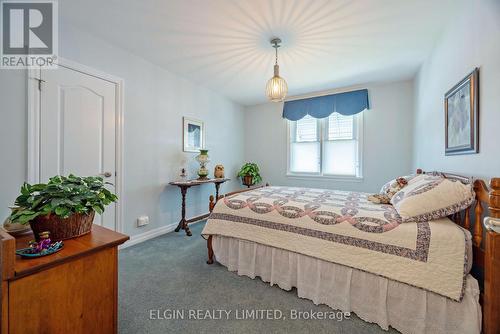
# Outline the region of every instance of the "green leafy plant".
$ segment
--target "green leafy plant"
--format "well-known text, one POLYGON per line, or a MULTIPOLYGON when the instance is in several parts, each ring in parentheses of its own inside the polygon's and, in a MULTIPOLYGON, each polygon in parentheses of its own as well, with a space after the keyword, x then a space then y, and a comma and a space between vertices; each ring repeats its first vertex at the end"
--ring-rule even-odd
POLYGON ((25 182, 21 188, 21 194, 15 201, 16 207, 9 218, 14 223, 26 224, 39 216, 54 214, 62 218, 67 218, 74 213, 78 213, 85 214, 94 211, 100 214, 104 212, 106 206, 117 200, 117 196, 104 187, 111 183, 104 182, 101 177, 81 177, 70 175, 68 177, 62 176, 57 176, 50 178, 47 184, 36 184, 32 185, 25 182))
POLYGON ((261 177, 258 165, 256 163, 252 163, 248 162, 243 165, 240 170, 238 174, 239 177, 252 176, 252 179, 254 184, 258 183, 262 181, 262 177, 261 177))

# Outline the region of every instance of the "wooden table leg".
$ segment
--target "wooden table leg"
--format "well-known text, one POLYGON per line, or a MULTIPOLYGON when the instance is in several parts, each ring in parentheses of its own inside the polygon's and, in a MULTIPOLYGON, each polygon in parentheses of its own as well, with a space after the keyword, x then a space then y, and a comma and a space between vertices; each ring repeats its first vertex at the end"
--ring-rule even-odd
POLYGON ((216 194, 215 198, 216 202, 218 201, 219 197, 219 192, 220 184, 222 183, 215 183, 216 194))
POLYGON ((181 228, 185 231, 187 236, 192 236, 192 234, 188 226, 188 224, 186 218, 186 197, 187 189, 190 187, 185 186, 181 186, 182 203, 181 216, 181 220, 175 230, 175 232, 179 232, 181 228))

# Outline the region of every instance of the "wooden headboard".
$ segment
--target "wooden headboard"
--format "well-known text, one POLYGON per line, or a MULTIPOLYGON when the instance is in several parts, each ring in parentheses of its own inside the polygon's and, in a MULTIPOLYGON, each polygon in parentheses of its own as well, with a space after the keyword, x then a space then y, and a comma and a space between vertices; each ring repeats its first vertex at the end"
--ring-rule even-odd
POLYGON ((484 248, 481 248, 484 234, 482 220, 483 222, 484 206, 489 207, 490 201, 488 188, 483 180, 471 178, 455 174, 434 171, 432 172, 425 172, 421 169, 417 169, 417 174, 425 174, 429 175, 442 176, 449 179, 454 179, 466 184, 473 184, 473 188, 476 195, 476 200, 472 205, 461 212, 452 215, 449 218, 457 224, 470 231, 472 235, 474 256, 479 256, 477 265, 484 268, 484 248), (471 211, 474 215, 474 221, 480 223, 474 223, 471 229, 471 211))
POLYGON ((455 214, 450 217, 455 223, 470 231, 472 235, 473 251, 473 266, 483 272, 483 275, 474 275, 480 282, 483 287, 480 298, 480 302, 483 307, 483 333, 500 333, 500 234, 491 230, 484 231, 483 221, 485 212, 485 208, 488 208, 490 217, 496 218, 500 218, 500 178, 493 178, 490 182, 490 191, 484 181, 480 179, 475 179, 455 174, 440 172, 425 172, 417 168, 417 174, 422 174, 439 175, 446 178, 458 180, 467 184, 473 184, 476 200, 472 205, 461 212, 455 214), (474 223, 471 225, 471 215, 474 219, 474 223))

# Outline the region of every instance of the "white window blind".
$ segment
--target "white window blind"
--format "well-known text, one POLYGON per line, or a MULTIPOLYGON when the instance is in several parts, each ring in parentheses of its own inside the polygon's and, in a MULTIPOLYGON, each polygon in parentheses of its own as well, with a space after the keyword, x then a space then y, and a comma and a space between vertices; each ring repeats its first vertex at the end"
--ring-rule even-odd
POLYGON ((291 141, 290 146, 290 164, 289 168, 291 171, 303 173, 318 173, 320 170, 320 145, 318 129, 318 119, 312 117, 308 115, 306 117, 294 122, 290 128, 291 133, 290 137, 291 141))
POLYGON ((328 140, 338 140, 353 139, 354 123, 354 116, 345 116, 338 113, 334 113, 328 117, 328 140))
POLYGON ((360 164, 360 143, 359 136, 361 120, 361 114, 346 116, 336 113, 334 113, 328 117, 323 119, 316 119, 308 115, 300 120, 296 121, 290 121, 289 172, 330 176, 345 176, 358 177, 361 175, 360 164))
POLYGON ((308 115, 303 118, 297 121, 296 122, 296 142, 309 142, 318 140, 318 120, 308 115))

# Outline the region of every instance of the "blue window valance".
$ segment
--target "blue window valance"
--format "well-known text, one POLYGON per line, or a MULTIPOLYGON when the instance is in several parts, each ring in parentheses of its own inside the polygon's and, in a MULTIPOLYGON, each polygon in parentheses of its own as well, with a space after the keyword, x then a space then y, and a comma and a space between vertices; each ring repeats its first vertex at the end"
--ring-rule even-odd
POLYGON ((333 112, 337 112, 343 115, 353 115, 359 113, 364 110, 369 109, 368 90, 366 89, 328 95, 284 102, 283 118, 293 121, 299 120, 305 116, 309 115, 315 118, 324 118, 330 116, 333 112))

